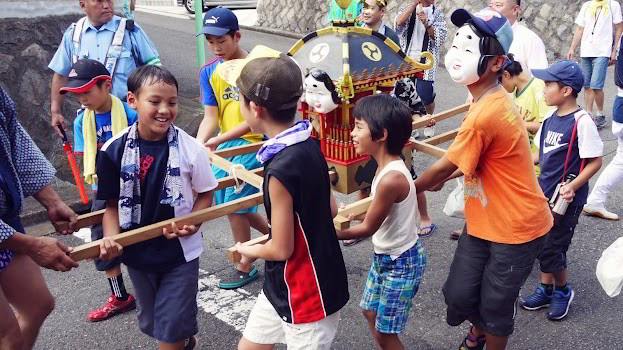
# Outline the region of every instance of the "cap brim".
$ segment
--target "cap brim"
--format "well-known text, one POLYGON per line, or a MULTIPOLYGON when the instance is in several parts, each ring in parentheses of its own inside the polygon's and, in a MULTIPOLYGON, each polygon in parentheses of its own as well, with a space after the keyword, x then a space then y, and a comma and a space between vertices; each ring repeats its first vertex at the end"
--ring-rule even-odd
POLYGON ((541 80, 546 81, 560 81, 560 79, 545 69, 535 69, 531 70, 533 76, 541 80))
POLYGON ((95 77, 90 80, 70 79, 66 85, 59 90, 59 94, 64 94, 68 92, 80 94, 89 91, 98 81, 103 80, 111 80, 111 77, 107 75, 101 75, 95 77))
POLYGON ((454 11, 451 16, 451 22, 456 26, 460 28, 469 22, 472 22, 479 30, 488 35, 494 37, 496 36, 481 18, 477 17, 473 15, 468 11, 462 8, 454 11))
POLYGON ((223 62, 219 65, 217 70, 219 75, 231 86, 237 86, 237 80, 246 64, 254 59, 266 57, 272 57, 276 58, 280 56, 281 52, 278 51, 263 45, 258 45, 243 59, 236 59, 223 62))
POLYGON ((204 27, 202 31, 195 36, 206 35, 223 36, 225 35, 231 31, 232 30, 227 28, 211 27, 204 27))

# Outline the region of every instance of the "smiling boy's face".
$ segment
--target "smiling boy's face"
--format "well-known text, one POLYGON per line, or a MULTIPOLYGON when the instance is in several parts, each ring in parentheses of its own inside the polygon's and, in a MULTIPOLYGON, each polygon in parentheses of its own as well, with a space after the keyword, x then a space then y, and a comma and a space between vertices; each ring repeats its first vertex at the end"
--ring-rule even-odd
POLYGON ((176 87, 162 82, 148 83, 140 88, 137 95, 131 92, 128 93, 128 104, 133 108, 137 110, 139 116, 138 127, 139 134, 142 139, 153 141, 161 140, 166 136, 169 128, 176 120, 178 109, 178 92, 176 87))

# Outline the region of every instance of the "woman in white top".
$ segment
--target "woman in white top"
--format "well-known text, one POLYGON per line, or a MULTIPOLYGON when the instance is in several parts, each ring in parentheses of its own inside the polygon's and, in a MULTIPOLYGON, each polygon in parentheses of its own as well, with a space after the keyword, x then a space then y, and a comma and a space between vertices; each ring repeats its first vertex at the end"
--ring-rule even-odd
POLYGON ((358 101, 353 111, 355 118, 355 127, 351 134, 358 154, 371 155, 379 165, 372 184, 372 203, 362 223, 337 233, 339 239, 349 239, 373 236, 374 254, 360 306, 379 348, 404 348, 398 336, 405 328, 412 301, 418 289, 426 263, 426 257, 417 236, 417 197, 416 190, 409 171, 400 157, 401 152, 411 133, 411 116, 410 109, 396 98, 385 94, 380 94, 366 97, 358 101))

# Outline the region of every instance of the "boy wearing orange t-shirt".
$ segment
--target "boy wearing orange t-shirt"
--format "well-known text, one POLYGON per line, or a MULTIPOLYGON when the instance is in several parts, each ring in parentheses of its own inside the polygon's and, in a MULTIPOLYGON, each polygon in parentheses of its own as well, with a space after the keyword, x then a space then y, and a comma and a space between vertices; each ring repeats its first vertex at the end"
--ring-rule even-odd
POLYGON ((460 8, 451 15, 452 22, 460 28, 445 59, 445 64, 453 80, 467 86, 474 99, 455 140, 445 156, 423 173, 415 182, 418 191, 425 191, 461 174, 465 175, 465 213, 468 234, 461 235, 443 291, 447 307, 447 323, 456 327, 468 319, 473 325, 459 349, 483 349, 485 345, 488 350, 505 349, 509 335, 513 333, 515 306, 519 291, 531 271, 535 258, 544 245, 546 235, 553 221, 546 198, 540 188, 533 170, 533 163, 527 134, 522 119, 513 106, 513 102, 498 82, 512 38, 512 30, 506 18, 492 10, 484 10, 473 15, 460 8))

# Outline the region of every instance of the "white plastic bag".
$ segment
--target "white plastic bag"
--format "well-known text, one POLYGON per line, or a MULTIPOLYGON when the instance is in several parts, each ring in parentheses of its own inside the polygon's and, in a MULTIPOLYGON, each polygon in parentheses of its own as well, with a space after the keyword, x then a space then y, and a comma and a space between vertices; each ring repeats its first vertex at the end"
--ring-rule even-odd
POLYGON ((463 183, 461 179, 457 179, 457 186, 449 195, 443 210, 444 213, 448 216, 460 218, 464 218, 464 207, 465 203, 464 194, 464 187, 463 183))
POLYGON ((604 250, 597 264, 596 273, 597 279, 608 296, 613 297, 619 295, 623 286, 623 237, 620 237, 613 243, 609 247, 604 250))

